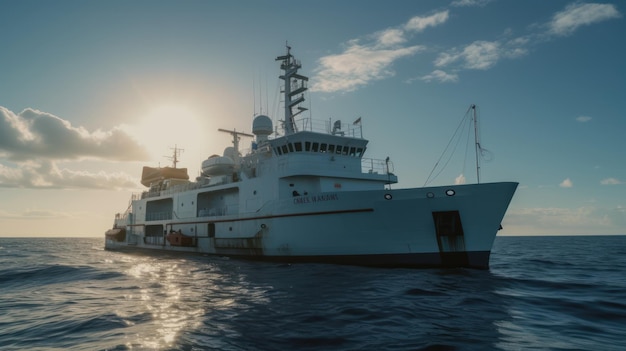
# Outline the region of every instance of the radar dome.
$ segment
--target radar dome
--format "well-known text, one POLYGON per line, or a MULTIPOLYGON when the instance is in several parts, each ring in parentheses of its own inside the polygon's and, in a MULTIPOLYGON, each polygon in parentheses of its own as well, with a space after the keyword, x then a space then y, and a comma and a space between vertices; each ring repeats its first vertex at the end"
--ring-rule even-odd
POLYGON ((268 116, 264 115, 258 115, 253 121, 252 133, 258 136, 261 135, 269 135, 273 133, 273 125, 272 121, 268 116))
POLYGON ((228 157, 234 160, 235 159, 238 157, 237 152, 234 147, 226 147, 223 152, 223 156, 226 157, 228 157))

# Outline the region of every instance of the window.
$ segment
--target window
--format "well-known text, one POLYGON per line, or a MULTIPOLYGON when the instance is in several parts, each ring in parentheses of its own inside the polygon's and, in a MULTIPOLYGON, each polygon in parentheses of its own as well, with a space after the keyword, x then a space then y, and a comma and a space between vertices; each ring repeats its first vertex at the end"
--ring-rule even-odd
POLYGON ((292 143, 290 143, 288 144, 289 152, 294 152, 294 148, 292 143))
POLYGON ((300 142, 296 142, 298 143, 294 143, 295 151, 297 152, 301 152, 302 150, 302 143, 300 142))
POLYGON ((363 149, 361 148, 357 148, 357 152, 356 156, 359 157, 361 157, 363 154, 363 149))
POLYGON ((327 144, 324 143, 320 145, 320 152, 325 153, 327 150, 327 144))
POLYGON ((328 145, 328 152, 330 153, 334 153, 335 149, 335 145, 328 145))
POLYGON ((342 150, 342 146, 341 145, 337 145, 336 148, 336 154, 341 154, 342 150))
POLYGON ((314 142, 312 146, 312 151, 314 152, 318 152, 319 147, 319 143, 315 142, 314 142))
POLYGON ((349 155, 353 157, 356 155, 356 149, 355 147, 351 147, 350 150, 350 151, 349 155))
POLYGON ((283 145, 281 148, 283 153, 286 154, 289 152, 286 145, 283 145))
POLYGON ((305 151, 310 151, 311 149, 311 142, 305 142, 305 151))

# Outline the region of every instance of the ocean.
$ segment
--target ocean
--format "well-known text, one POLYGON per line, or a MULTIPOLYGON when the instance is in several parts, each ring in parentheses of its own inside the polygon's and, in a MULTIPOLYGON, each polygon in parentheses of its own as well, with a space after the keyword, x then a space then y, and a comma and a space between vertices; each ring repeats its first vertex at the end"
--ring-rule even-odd
POLYGON ((104 251, 102 238, 0 238, 0 350, 420 350, 626 350, 626 236, 547 236, 543 237, 496 237, 489 270, 459 269, 386 269, 317 264, 273 264, 204 256, 144 255, 104 251))

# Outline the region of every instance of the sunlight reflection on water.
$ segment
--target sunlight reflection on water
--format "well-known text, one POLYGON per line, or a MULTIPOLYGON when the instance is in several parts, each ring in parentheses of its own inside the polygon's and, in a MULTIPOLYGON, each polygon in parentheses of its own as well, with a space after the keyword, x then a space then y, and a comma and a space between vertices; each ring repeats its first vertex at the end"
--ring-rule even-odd
POLYGON ((138 295, 131 294, 125 295, 126 302, 137 303, 140 309, 139 313, 149 313, 151 321, 136 332, 136 338, 128 343, 128 347, 138 346, 153 349, 157 349, 169 346, 176 340, 178 334, 185 329, 194 328, 200 323, 200 318, 206 312, 199 306, 202 299, 201 292, 196 290, 191 286, 184 286, 181 282, 193 281, 192 274, 183 265, 185 261, 177 262, 170 260, 160 261, 143 257, 132 257, 131 266, 125 273, 142 285, 138 295))

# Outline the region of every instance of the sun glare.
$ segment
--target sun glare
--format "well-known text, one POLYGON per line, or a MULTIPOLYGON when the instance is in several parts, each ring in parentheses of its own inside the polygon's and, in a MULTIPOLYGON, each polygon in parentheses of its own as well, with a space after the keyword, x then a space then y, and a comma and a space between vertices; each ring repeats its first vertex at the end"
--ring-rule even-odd
MULTIPOLYGON (((189 106, 173 104, 161 104, 148 111, 139 124, 135 136, 147 148, 152 157, 152 161, 163 166, 171 166, 167 158, 172 155, 174 146, 183 149, 178 167, 185 167, 194 169, 208 151, 206 149, 206 136, 208 125, 206 118, 189 106)), ((190 176, 196 175, 190 172, 190 176)))

